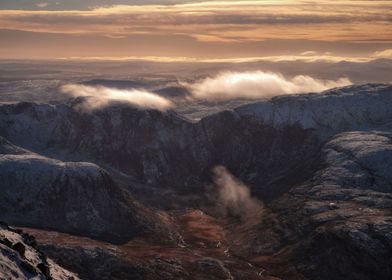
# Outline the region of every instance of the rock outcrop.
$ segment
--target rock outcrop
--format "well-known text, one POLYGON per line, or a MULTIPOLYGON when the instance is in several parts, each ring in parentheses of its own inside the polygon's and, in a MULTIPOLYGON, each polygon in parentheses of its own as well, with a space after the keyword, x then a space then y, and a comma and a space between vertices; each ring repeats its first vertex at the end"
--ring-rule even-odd
POLYGON ((9 227, 4 223, 0 223, 0 278, 5 279, 22 280, 26 279, 43 280, 76 280, 80 279, 77 275, 57 265, 53 260, 49 258, 38 249, 37 244, 33 236, 18 230, 9 227))

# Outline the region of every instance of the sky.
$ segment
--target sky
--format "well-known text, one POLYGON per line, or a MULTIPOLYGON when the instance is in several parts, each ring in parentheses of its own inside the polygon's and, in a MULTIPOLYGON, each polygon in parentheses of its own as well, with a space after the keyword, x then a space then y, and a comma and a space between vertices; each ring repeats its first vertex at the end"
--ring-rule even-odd
POLYGON ((109 59, 113 60, 144 59, 163 61, 242 61, 262 59, 275 61, 300 59, 309 61, 322 60, 340 61, 344 60, 361 62, 382 58, 392 58, 392 1, 380 1, 342 0, 336 1, 314 0, 242 0, 203 1, 157 0, 82 0, 0 0, 0 59, 109 59))

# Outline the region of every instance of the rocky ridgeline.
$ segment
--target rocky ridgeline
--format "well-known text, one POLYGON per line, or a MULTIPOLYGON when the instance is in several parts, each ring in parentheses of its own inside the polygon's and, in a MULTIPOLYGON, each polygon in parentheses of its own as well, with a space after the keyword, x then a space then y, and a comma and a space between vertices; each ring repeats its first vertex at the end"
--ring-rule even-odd
POLYGON ((349 131, 373 129, 382 127, 391 129, 392 120, 392 113, 389 106, 392 102, 392 85, 368 84, 365 85, 356 85, 333 89, 324 92, 320 94, 303 94, 275 97, 268 101, 257 102, 252 104, 243 106, 235 110, 240 116, 247 115, 254 116, 259 119, 274 126, 278 126, 297 123, 305 129, 312 129, 324 140, 340 132, 349 131))

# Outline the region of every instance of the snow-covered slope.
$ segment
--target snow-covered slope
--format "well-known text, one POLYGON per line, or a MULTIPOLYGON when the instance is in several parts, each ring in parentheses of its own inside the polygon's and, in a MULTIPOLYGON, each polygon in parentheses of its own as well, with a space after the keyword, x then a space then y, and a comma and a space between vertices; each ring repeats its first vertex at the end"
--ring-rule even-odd
POLYGON ((345 131, 369 129, 385 125, 391 125, 392 119, 392 111, 390 108, 392 104, 392 86, 388 85, 366 84, 368 85, 351 86, 329 90, 319 94, 313 94, 293 95, 273 98, 269 101, 263 101, 243 106, 235 110, 240 116, 247 115, 254 116, 265 122, 276 126, 286 124, 300 123, 305 129, 309 128, 316 129, 319 135, 330 136, 336 133, 345 131))

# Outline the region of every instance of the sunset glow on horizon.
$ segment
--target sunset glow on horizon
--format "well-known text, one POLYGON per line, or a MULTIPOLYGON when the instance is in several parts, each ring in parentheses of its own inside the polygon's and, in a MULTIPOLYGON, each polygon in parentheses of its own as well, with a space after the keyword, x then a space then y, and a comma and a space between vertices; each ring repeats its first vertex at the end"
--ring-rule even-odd
POLYGON ((2 41, 0 48, 0 58, 5 59, 98 59, 120 60, 130 58, 149 58, 155 61, 179 61, 205 61, 224 60, 232 62, 257 58, 272 60, 300 59, 315 60, 321 59, 337 61, 344 60, 360 62, 378 58, 390 58, 392 51, 392 1, 325 1, 321 0, 305 1, 227 1, 101 1, 36 1, 32 0, 18 1, 3 0, 0 4, 0 34, 2 41))

